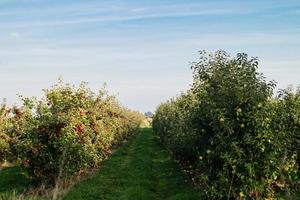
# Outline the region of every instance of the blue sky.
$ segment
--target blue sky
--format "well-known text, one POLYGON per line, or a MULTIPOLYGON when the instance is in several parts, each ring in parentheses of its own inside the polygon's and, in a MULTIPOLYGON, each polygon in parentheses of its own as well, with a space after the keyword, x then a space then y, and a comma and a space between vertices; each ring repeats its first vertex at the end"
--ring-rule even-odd
POLYGON ((260 70, 270 79, 276 80, 279 88, 284 88, 291 84, 297 86, 300 82, 300 0, 294 0, 206 0, 150 0, 109 1, 93 0, 0 0, 0 98, 6 98, 9 104, 16 103, 18 98, 16 94, 22 94, 26 96, 41 96, 43 88, 48 88, 56 82, 59 76, 63 76, 66 82, 77 84, 81 81, 87 81, 94 90, 102 88, 103 83, 107 83, 109 89, 113 94, 117 94, 121 102, 128 107, 142 111, 154 110, 159 103, 187 89, 192 80, 189 63, 197 59, 197 52, 203 49, 209 51, 224 49, 233 55, 239 52, 244 52, 252 56, 258 56, 260 60, 260 70))

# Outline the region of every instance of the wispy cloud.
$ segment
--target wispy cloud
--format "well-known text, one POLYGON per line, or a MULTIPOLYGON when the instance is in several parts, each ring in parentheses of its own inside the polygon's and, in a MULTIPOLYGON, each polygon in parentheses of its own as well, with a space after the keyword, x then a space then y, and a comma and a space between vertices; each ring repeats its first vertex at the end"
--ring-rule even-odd
POLYGON ((256 10, 246 9, 242 7, 234 6, 230 5, 226 6, 214 6, 210 3, 193 3, 166 5, 152 5, 148 6, 132 5, 113 5, 100 3, 88 4, 84 4, 63 5, 61 7, 53 6, 55 7, 39 8, 34 7, 22 8, 18 8, 14 10, 3 10, 0 12, 0 16, 4 17, 0 26, 4 26, 14 28, 54 26, 70 25, 83 23, 106 22, 127 21, 134 20, 178 17, 201 16, 232 15, 243 14, 248 14, 252 12, 256 12, 256 10), (5 17, 9 19, 6 22, 5 17), (16 20, 12 19, 17 16, 16 20))
POLYGON ((21 34, 18 32, 13 32, 9 35, 14 39, 20 39, 21 38, 21 34))
MULTIPOLYGON (((113 16, 91 17, 82 17, 74 19, 70 19, 54 21, 38 21, 21 23, 17 24, 9 25, 7 26, 14 27, 24 28, 29 27, 36 27, 55 26, 59 26, 77 24, 83 23, 102 22, 115 22, 136 20, 147 19, 163 18, 178 17, 199 16, 210 15, 216 15, 233 14, 237 14, 237 12, 232 10, 209 10, 211 11, 195 12, 182 12, 164 13, 160 13, 144 14, 140 15, 118 16, 113 16)), ((245 14, 244 11, 243 14, 245 14)))
POLYGON ((293 9, 287 12, 290 14, 293 15, 300 15, 300 9, 293 9))
MULTIPOLYGON (((171 18, 203 16, 241 15, 244 15, 256 13, 262 13, 273 9, 277 9, 278 4, 274 4, 266 6, 264 4, 256 2, 250 3, 238 4, 234 1, 226 1, 217 4, 215 1, 207 2, 188 1, 183 3, 167 4, 147 3, 149 4, 133 3, 114 3, 99 1, 86 1, 88 2, 75 1, 72 3, 46 4, 47 5, 41 4, 41 1, 36 0, 36 1, 32 0, 32 4, 24 4, 24 7, 2 8, 0 6, 0 16, 3 16, 0 20, 0 27, 15 28, 46 27, 73 25, 85 23, 95 23, 118 22, 148 19, 171 18), (38 4, 33 3, 37 2, 38 4)), ((297 14, 298 10, 292 10, 291 13, 297 14)))
POLYGON ((300 45, 300 41, 298 35, 299 34, 283 33, 261 33, 244 33, 228 34, 230 33, 225 34, 219 33, 220 34, 213 33, 215 34, 201 34, 203 35, 194 37, 189 39, 178 41, 177 42, 184 46, 187 45, 199 46, 208 47, 206 46, 215 47, 237 47, 242 46, 246 47, 257 46, 255 47, 262 46, 266 46, 264 47, 275 45, 300 45))

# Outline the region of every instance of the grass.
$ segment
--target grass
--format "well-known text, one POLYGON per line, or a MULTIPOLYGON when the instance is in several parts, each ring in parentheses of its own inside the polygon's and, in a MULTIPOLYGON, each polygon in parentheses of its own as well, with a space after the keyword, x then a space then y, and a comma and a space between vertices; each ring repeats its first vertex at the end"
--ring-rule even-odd
POLYGON ((14 199, 11 197, 15 196, 18 196, 28 188, 32 183, 31 181, 25 173, 18 167, 13 167, 9 168, 6 168, 0 171, 0 200, 9 199, 14 199))
POLYGON ((99 172, 90 178, 74 186, 67 196, 65 196, 64 200, 75 200, 79 199, 90 200, 144 200, 157 200, 161 199, 172 200, 193 200, 199 199, 198 193, 188 184, 186 184, 184 177, 177 165, 172 159, 166 150, 161 147, 158 140, 153 134, 151 129, 143 128, 141 132, 122 147, 113 155, 109 159, 104 162, 99 172))

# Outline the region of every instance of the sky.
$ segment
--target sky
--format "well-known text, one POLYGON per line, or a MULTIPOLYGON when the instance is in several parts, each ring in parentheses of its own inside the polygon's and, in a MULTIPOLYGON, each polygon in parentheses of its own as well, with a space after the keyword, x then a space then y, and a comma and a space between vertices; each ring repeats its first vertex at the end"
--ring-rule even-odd
POLYGON ((251 56, 256 56, 260 59, 259 70, 270 80, 276 80, 279 88, 285 88, 292 83, 296 87, 300 82, 300 0, 292 0, 163 0, 54 0, 0 0, 0 99, 6 99, 8 104, 18 103, 18 95, 42 97, 42 90, 55 84, 60 76, 68 83, 77 84, 83 81, 88 82, 90 87, 95 91, 102 88, 105 82, 111 94, 115 94, 122 104, 128 107, 142 112, 153 111, 161 103, 181 92, 187 90, 192 82, 192 72, 190 68, 190 63, 197 60, 199 50, 206 50, 210 52, 221 49, 225 50, 233 56, 241 51, 251 56))

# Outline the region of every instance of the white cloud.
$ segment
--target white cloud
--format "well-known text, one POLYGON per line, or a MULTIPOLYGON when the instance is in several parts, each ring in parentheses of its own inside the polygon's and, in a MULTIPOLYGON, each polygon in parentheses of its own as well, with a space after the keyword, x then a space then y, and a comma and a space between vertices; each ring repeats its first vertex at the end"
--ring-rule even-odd
POLYGON ((21 34, 18 32, 14 32, 10 34, 11 37, 15 39, 17 39, 21 38, 21 34))

